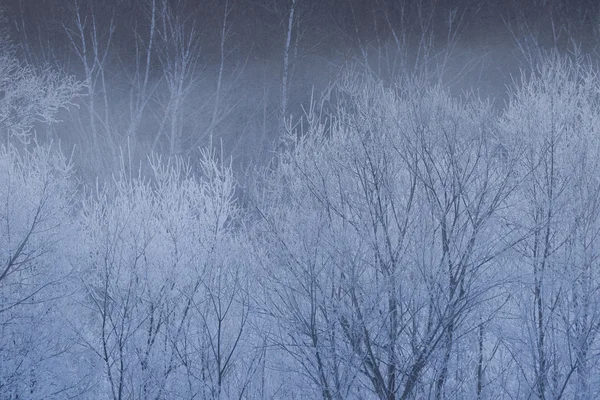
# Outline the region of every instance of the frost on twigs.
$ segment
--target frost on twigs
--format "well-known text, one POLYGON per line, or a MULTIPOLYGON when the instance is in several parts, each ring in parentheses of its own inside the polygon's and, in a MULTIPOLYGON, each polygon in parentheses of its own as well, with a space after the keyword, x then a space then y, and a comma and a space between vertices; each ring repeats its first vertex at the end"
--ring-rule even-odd
POLYGON ((63 156, 49 148, 40 146, 30 152, 20 153, 12 146, 0 146, 0 328, 2 333, 0 337, 0 398, 50 398, 47 394, 71 385, 68 368, 53 368, 64 363, 62 348, 68 345, 70 336, 62 324, 72 286, 71 269, 75 262, 74 227, 72 220, 73 197, 76 189, 72 179, 72 169, 63 156))
POLYGON ((5 144, 15 139, 22 142, 28 142, 33 129, 36 123, 43 123, 47 124, 56 122, 56 115, 60 109, 73 105, 73 99, 80 93, 82 85, 72 77, 66 76, 49 68, 36 69, 17 59, 15 51, 5 35, 0 34, 0 136, 5 144))
POLYGON ((235 187, 231 170, 216 159, 213 153, 203 151, 200 162, 201 178, 194 178, 189 165, 177 158, 149 157, 153 175, 150 179, 130 178, 123 174, 115 180, 113 187, 103 191, 84 208, 83 223, 90 252, 90 268, 82 278, 87 293, 82 301, 90 309, 89 320, 75 322, 87 348, 101 357, 96 360, 102 363, 104 374, 96 379, 101 383, 96 396, 119 398, 121 392, 128 398, 164 398, 193 397, 185 391, 204 393, 202 398, 217 398, 220 392, 234 391, 238 376, 245 372, 234 368, 234 361, 242 348, 240 337, 245 330, 249 309, 247 295, 244 288, 235 235, 233 229, 238 213, 233 197, 235 187), (220 347, 209 347, 218 340, 220 347), (204 376, 199 371, 209 371, 204 376))

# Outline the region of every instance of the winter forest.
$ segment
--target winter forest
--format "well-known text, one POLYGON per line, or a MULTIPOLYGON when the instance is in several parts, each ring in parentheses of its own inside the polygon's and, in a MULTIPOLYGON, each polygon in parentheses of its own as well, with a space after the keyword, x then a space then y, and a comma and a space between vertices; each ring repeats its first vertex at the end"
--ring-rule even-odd
POLYGON ((0 6, 0 399, 287 399, 597 399, 600 389, 600 4, 591 0, 6 0, 0 6))

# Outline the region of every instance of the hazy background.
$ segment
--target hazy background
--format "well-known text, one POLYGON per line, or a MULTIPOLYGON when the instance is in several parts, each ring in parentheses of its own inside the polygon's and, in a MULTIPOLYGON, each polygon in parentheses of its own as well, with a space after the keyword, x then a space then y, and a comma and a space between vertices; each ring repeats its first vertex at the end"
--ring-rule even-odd
POLYGON ((37 67, 57 69, 86 83, 78 108, 61 115, 62 124, 37 129, 38 140, 59 139, 64 149, 73 153, 80 173, 87 179, 109 175, 124 165, 136 165, 150 153, 190 156, 198 146, 212 145, 225 157, 231 156, 237 172, 241 174, 270 159, 284 128, 284 118, 292 116, 292 123, 298 123, 313 97, 317 103, 332 81, 349 69, 366 72, 391 85, 399 78, 415 72, 423 79, 441 83, 456 94, 473 91, 502 107, 506 98, 506 85, 519 76, 519 68, 531 66, 542 51, 555 48, 596 58, 600 34, 599 2, 592 0, 458 0, 450 1, 430 0, 408 1, 378 0, 180 0, 24 1, 12 0, 3 2, 8 25, 20 58, 37 67))

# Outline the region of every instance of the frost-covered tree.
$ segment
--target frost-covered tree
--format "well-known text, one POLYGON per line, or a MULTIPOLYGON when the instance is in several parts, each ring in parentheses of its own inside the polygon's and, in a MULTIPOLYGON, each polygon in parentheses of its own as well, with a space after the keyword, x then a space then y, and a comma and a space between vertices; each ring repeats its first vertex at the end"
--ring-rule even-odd
POLYGON ((65 353, 72 344, 72 337, 64 323, 70 308, 68 296, 73 290, 73 270, 77 256, 77 239, 72 213, 75 187, 70 164, 56 151, 43 147, 21 154, 13 147, 4 147, 0 148, 0 377, 0 397, 8 399, 27 398, 35 399, 56 398, 77 393, 75 371, 69 367, 65 353))
POLYGON ((251 371, 252 359, 246 352, 249 304, 244 263, 239 252, 242 248, 232 229, 239 220, 239 212, 233 198, 234 185, 231 170, 218 163, 213 154, 204 153, 201 163, 203 176, 200 180, 192 177, 188 166, 179 160, 164 165, 157 159, 153 164, 154 176, 152 181, 122 177, 115 182, 114 188, 101 191, 85 208, 84 217, 90 254, 90 266, 82 277, 85 287, 85 302, 89 310, 79 321, 82 341, 96 357, 100 383, 95 395, 114 399, 133 398, 148 398, 165 399, 181 397, 221 398, 238 397, 243 393, 251 371))
MULTIPOLYGON (((0 28, 0 138, 2 143, 6 145, 15 139, 25 141, 29 138, 32 129, 36 123, 49 123, 56 122, 56 115, 58 111, 71 105, 74 98, 80 91, 81 85, 71 77, 65 76, 57 71, 47 68, 41 69, 35 68, 19 60, 16 55, 16 47, 12 44, 8 34, 4 28, 0 28)), ((0 10, 0 23, 6 24, 6 20, 0 10)))
POLYGON ((74 363, 68 362, 67 353, 73 343, 69 329, 65 329, 65 321, 71 309, 69 295, 73 289, 72 269, 77 265, 76 237, 73 211, 76 189, 72 166, 57 149, 35 143, 25 150, 24 143, 30 142, 35 124, 55 122, 57 111, 69 106, 79 90, 79 83, 50 69, 36 69, 20 61, 5 29, 0 28, 0 294, 0 397, 9 399, 18 398, 57 398, 77 395, 82 387, 76 381, 82 378, 74 363))
POLYGON ((519 371, 518 377, 514 375, 505 389, 517 397, 556 398, 593 398, 598 396, 600 388, 592 377, 598 375, 597 355, 600 320, 598 297, 599 283, 597 236, 600 228, 598 217, 598 202, 600 191, 597 175, 600 158, 599 124, 600 111, 597 95, 600 83, 594 70, 588 62, 576 57, 562 57, 552 54, 545 57, 529 76, 525 76, 513 93, 503 124, 503 135, 513 152, 520 152, 518 167, 519 180, 518 205, 512 212, 512 224, 528 235, 516 248, 512 263, 516 284, 510 288, 514 295, 508 306, 507 318, 502 325, 510 355, 505 361, 513 372, 519 371), (521 316, 518 324, 512 319, 515 314, 521 316))
POLYGON ((502 210, 513 191, 512 164, 496 155, 495 120, 489 106, 474 99, 466 103, 453 98, 439 88, 422 87, 413 82, 393 90, 371 82, 350 78, 342 81, 336 95, 339 107, 326 129, 315 113, 308 113, 308 131, 297 133, 291 149, 282 156, 259 207, 264 221, 257 235, 265 253, 259 259, 264 268, 265 315, 274 322, 268 338, 282 352, 271 361, 283 369, 301 368, 288 382, 325 399, 356 397, 395 399, 476 395, 476 375, 462 370, 465 364, 474 363, 476 358, 462 355, 477 351, 466 338, 490 314, 486 306, 497 293, 496 260, 515 238, 501 227, 502 210))

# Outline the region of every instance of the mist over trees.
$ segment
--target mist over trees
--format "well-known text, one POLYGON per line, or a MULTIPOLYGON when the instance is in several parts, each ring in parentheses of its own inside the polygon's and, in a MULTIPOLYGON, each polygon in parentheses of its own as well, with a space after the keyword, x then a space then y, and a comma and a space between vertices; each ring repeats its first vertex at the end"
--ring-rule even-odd
POLYGON ((600 397, 600 80, 597 55, 600 33, 600 10, 595 1, 458 1, 260 0, 14 1, 3 4, 0 42, 0 399, 14 399, 591 399, 600 397))

